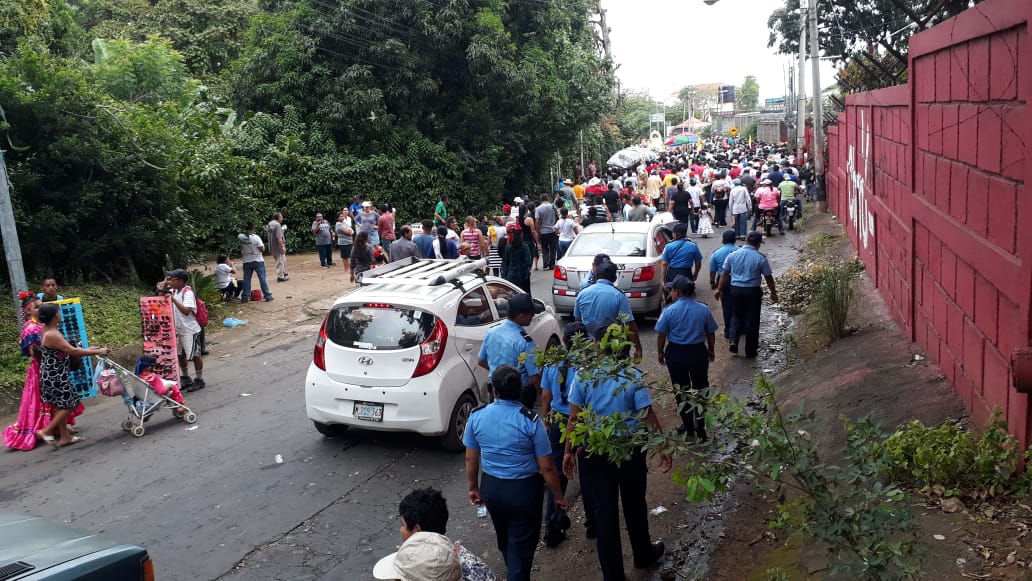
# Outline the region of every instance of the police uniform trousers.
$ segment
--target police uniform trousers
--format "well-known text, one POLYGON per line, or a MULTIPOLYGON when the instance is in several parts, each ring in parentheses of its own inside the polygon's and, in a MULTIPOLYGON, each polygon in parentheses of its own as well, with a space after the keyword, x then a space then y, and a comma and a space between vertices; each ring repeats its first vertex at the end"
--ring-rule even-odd
POLYGON ((529 581, 535 552, 540 536, 542 521, 541 507, 544 496, 544 481, 540 474, 518 479, 501 479, 484 472, 481 476, 481 496, 488 511, 495 530, 498 547, 506 564, 508 581, 529 581))
POLYGON ((737 346, 741 337, 745 335, 745 355, 754 356, 758 353, 760 320, 763 293, 761 287, 745 287, 730 285, 730 296, 732 303, 733 314, 729 340, 731 344, 737 346))
POLYGON ((677 386, 676 398, 679 408, 679 413, 687 434, 705 437, 705 423, 702 409, 698 409, 686 403, 688 390, 698 391, 701 397, 708 397, 708 369, 709 363, 708 350, 705 343, 689 344, 668 343, 665 352, 665 358, 672 384, 677 386))
POLYGON ((723 320, 723 334, 726 339, 730 340, 730 329, 733 316, 733 303, 730 297, 730 293, 728 290, 728 293, 724 300, 720 300, 723 320))
POLYGON ((594 508, 598 556, 604 581, 624 581, 625 575, 621 544, 618 497, 622 505, 625 522, 635 562, 650 563, 655 555, 648 527, 646 495, 647 489, 647 472, 646 455, 639 447, 632 454, 631 458, 619 465, 611 462, 602 455, 593 455, 585 457, 580 469, 582 487, 590 491, 594 508))
MULTIPOLYGON (((561 441, 562 429, 568 424, 569 416, 562 414, 556 413, 557 420, 549 423, 549 434, 552 450, 552 456, 559 473, 561 489, 565 495, 569 481, 562 469, 565 450, 565 443, 561 441)), ((581 493, 585 516, 585 528, 589 531, 594 531, 594 510, 590 492, 584 485, 582 480, 581 493)), ((546 522, 550 521, 552 515, 556 510, 553 495, 549 489, 546 493, 546 507, 545 518, 546 522)), ((583 474, 583 456, 578 453, 577 458, 579 474, 583 474)))

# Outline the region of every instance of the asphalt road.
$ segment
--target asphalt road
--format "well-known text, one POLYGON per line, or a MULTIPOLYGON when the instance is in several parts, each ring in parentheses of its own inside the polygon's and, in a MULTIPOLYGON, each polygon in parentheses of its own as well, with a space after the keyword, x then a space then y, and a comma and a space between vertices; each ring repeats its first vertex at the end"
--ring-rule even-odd
MULTIPOLYGON (((65 449, 0 453, 0 510, 33 514, 145 546, 151 551, 161 580, 212 579, 368 579, 372 564, 399 544, 397 504, 413 488, 432 484, 444 492, 452 512, 448 535, 484 557, 498 571, 502 571, 488 519, 477 519, 466 501, 463 457, 441 451, 435 439, 352 430, 345 436, 328 439, 317 434, 304 413, 303 382, 314 338, 303 338, 289 337, 235 359, 209 358, 205 377, 209 387, 187 397, 200 418, 192 431, 165 412, 149 421, 145 437, 133 438, 118 426, 126 412, 119 399, 93 400, 80 424, 88 441, 65 449)), ((652 320, 641 325, 647 368, 657 371, 652 320)), ((551 272, 539 271, 533 277, 535 297, 550 297, 551 272)), ((698 241, 706 257, 720 244, 712 238, 698 241)), ((705 266, 700 282, 708 276, 705 266)))

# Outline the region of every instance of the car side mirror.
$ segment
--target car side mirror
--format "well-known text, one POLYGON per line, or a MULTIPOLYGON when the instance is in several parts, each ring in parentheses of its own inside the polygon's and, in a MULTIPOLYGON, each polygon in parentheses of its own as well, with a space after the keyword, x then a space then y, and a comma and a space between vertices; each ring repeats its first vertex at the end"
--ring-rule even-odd
POLYGON ((532 299, 534 303, 535 307, 535 315, 542 313, 546 310, 546 306, 542 300, 534 298, 536 299, 532 299))

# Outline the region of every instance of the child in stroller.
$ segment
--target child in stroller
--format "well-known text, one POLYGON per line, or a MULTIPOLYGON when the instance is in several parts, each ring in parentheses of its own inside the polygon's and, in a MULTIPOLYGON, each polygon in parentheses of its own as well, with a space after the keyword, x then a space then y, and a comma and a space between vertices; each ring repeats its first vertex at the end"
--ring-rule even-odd
MULTIPOLYGON (((135 374, 143 380, 159 395, 168 397, 181 406, 172 406, 172 412, 177 418, 181 418, 186 413, 185 402, 180 390, 178 383, 172 382, 167 382, 153 370, 158 361, 153 355, 143 354, 139 359, 136 365, 135 374)), ((137 400, 138 407, 142 407, 143 402, 137 400)))

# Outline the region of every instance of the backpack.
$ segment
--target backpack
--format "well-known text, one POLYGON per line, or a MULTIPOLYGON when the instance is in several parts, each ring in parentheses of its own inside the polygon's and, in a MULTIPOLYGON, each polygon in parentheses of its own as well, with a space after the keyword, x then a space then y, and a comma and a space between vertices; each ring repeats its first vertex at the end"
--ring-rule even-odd
POLYGON ((203 328, 207 326, 209 321, 209 312, 205 303, 198 297, 196 297, 196 312, 195 317, 198 324, 203 328))

